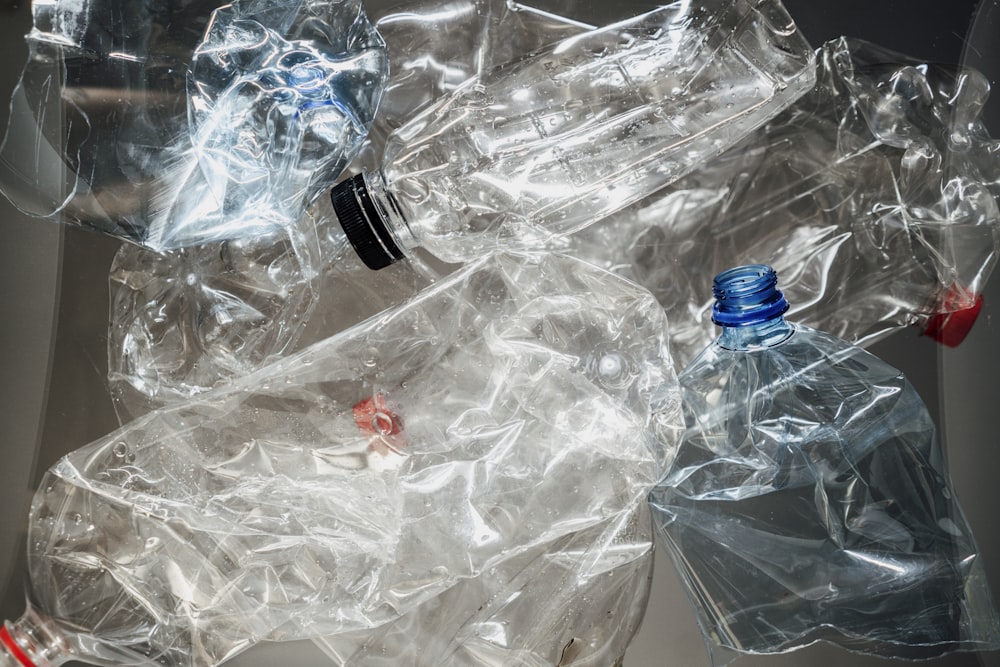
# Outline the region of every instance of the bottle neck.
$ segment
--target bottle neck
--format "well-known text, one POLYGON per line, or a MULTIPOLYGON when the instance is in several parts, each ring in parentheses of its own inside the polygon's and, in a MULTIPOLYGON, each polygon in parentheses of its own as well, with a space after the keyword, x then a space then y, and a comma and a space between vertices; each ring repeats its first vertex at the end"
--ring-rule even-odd
POLYGON ((777 289, 777 274, 771 266, 760 264, 754 264, 735 267, 718 274, 713 281, 713 294, 716 299, 712 313, 712 320, 722 328, 722 333, 718 341, 721 347, 732 350, 747 350, 771 347, 787 339, 793 332, 793 328, 784 321, 783 314, 788 310, 789 305, 782 292, 777 289))
POLYGON ((395 243, 403 253, 408 255, 412 250, 420 245, 405 217, 401 211, 395 197, 389 191, 384 173, 380 170, 373 172, 363 172, 363 177, 366 188, 380 215, 385 226, 395 243))
POLYGON ((747 351, 775 346, 787 340, 794 333, 794 329, 781 315, 769 320, 748 326, 722 326, 722 331, 718 339, 718 344, 725 349, 737 351, 747 351))
POLYGON ((388 190, 384 175, 381 171, 361 173, 340 183, 331 190, 332 203, 335 214, 344 231, 347 238, 365 265, 374 270, 383 268, 405 257, 418 243, 395 198, 388 190))
POLYGON ((52 622, 29 608, 22 617, 15 622, 6 621, 0 629, 0 667, 57 667, 72 659, 52 622))

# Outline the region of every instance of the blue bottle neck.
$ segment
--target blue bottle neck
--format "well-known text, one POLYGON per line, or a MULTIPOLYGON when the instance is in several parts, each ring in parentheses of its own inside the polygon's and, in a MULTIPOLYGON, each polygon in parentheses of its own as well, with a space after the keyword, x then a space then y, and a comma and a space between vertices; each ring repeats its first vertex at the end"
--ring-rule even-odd
POLYGON ((785 321, 783 316, 779 315, 771 319, 755 324, 747 326, 730 326, 722 325, 722 331, 717 341, 720 346, 728 350, 741 351, 747 351, 775 346, 787 340, 794 332, 794 327, 785 321))
POLYGON ((769 265, 756 264, 736 267, 718 274, 713 281, 713 294, 716 298, 711 319, 723 329, 718 342, 723 348, 733 350, 747 350, 771 347, 787 339, 794 331, 793 327, 785 322, 783 315, 788 309, 789 305, 782 292, 777 289, 777 273, 769 265))

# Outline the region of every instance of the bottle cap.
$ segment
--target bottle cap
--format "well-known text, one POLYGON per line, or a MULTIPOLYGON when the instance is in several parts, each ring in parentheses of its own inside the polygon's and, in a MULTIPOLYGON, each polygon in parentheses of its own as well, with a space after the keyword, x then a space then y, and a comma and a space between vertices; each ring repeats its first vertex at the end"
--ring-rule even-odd
POLYGON ((951 347, 955 347, 962 343, 975 323, 982 308, 984 299, 982 294, 977 294, 956 284, 950 286, 939 299, 937 312, 929 318, 923 333, 941 344, 951 347))
POLYGON ((359 174, 336 185, 331 192, 332 204, 337 217, 350 243, 365 265, 374 270, 382 269, 403 258, 403 254, 394 240, 385 223, 384 217, 378 209, 367 188, 363 174, 359 174))
POLYGON ((5 666, 10 662, 2 657, 4 653, 10 656, 22 667, 35 667, 35 663, 31 660, 27 654, 15 641, 8 630, 5 623, 0 628, 0 664, 5 666))
POLYGON ((739 327, 756 325, 765 322, 781 315, 788 310, 789 305, 781 291, 777 289, 777 275, 772 267, 760 264, 735 267, 719 274, 714 278, 713 291, 716 302, 713 307, 713 322, 721 326, 739 327))

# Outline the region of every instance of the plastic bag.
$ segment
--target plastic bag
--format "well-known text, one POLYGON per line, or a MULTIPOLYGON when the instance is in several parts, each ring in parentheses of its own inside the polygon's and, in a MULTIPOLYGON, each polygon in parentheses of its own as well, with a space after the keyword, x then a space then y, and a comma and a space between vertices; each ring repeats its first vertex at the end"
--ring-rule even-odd
POLYGON ((680 362, 687 362, 714 338, 709 295, 712 273, 728 265, 766 261, 780 272, 797 321, 865 345, 907 325, 917 325, 946 344, 958 344, 973 324, 981 302, 981 291, 995 263, 1000 240, 996 141, 989 137, 979 117, 988 89, 982 76, 972 70, 917 64, 908 58, 862 42, 838 39, 819 50, 818 87, 748 140, 666 190, 614 218, 571 237, 565 251, 621 273, 651 289, 671 316, 674 352, 680 362))
MULTIPOLYGON (((144 659, 175 665, 215 665, 259 640, 311 637, 371 628, 394 621, 462 582, 487 574, 535 548, 559 544, 603 524, 619 535, 665 467, 664 453, 654 442, 674 443, 679 431, 679 400, 667 347, 665 315, 652 297, 634 284, 569 257, 509 255, 487 258, 433 285, 408 303, 213 392, 150 414, 61 460, 45 475, 33 504, 28 538, 33 610, 6 631, 15 639, 27 632, 55 638, 36 649, 125 664, 144 659)), ((590 573, 594 561, 614 556, 597 547, 566 566, 590 573)), ((648 549, 623 549, 620 565, 634 571, 633 559, 648 557, 648 549)), ((552 637, 561 648, 573 637, 552 637)))
POLYGON ((158 249, 178 248, 202 242, 255 237, 293 223, 309 203, 326 190, 359 150, 384 89, 387 63, 383 43, 356 0, 246 0, 221 7, 189 0, 176 4, 54 1, 33 3, 34 27, 29 34, 30 57, 14 95, 10 122, 0 155, 0 188, 14 204, 29 214, 77 224, 158 249))
POLYGON ((783 321, 782 314, 788 307, 770 267, 748 266, 727 271, 715 278, 713 316, 723 333, 680 374, 686 429, 671 470, 649 496, 655 523, 692 602, 716 665, 727 663, 737 653, 780 653, 822 640, 863 652, 896 657, 927 658, 956 650, 1000 648, 1000 623, 970 529, 952 490, 933 422, 918 394, 899 371, 859 348, 827 334, 783 321))

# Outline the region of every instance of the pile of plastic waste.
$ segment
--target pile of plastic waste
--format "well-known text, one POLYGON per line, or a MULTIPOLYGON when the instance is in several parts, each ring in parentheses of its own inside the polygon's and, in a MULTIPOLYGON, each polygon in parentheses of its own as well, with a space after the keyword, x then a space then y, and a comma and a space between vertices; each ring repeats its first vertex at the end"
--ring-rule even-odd
POLYGON ((812 48, 779 0, 683 0, 604 23, 503 0, 424 0, 377 8, 354 0, 238 0, 230 4, 34 0, 30 48, 0 155, 0 191, 24 212, 122 239, 110 270, 109 387, 122 427, 53 463, 40 483, 27 518, 29 587, 27 612, 0 628, 0 667, 51 667, 74 659, 105 666, 215 667, 260 642, 312 639, 337 666, 619 665, 646 612, 655 543, 671 557, 717 666, 744 654, 784 653, 821 640, 863 653, 902 659, 1000 648, 1000 619, 929 412, 903 374, 859 347, 912 324, 945 345, 958 345, 974 324, 1000 245, 999 148, 978 117, 990 87, 974 70, 919 61, 860 40, 840 39, 812 48))

